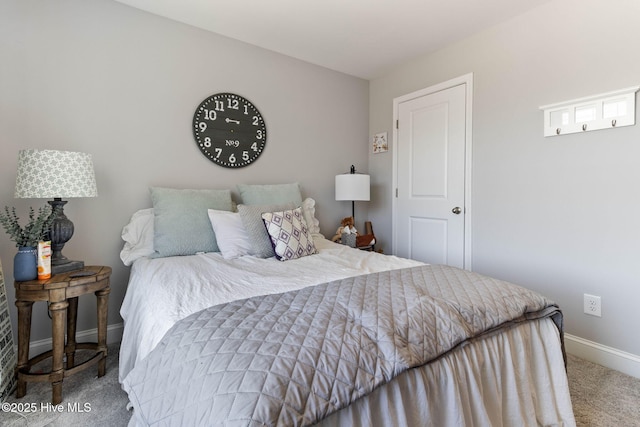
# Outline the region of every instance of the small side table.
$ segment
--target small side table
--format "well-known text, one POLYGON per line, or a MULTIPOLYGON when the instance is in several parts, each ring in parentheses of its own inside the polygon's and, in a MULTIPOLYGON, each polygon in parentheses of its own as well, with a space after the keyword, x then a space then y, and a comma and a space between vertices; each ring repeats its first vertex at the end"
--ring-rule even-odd
MULTIPOLYGON (((365 231, 364 235, 369 235, 373 237, 375 239, 371 221, 365 221, 365 231)), ((372 244, 357 247, 358 249, 368 251, 375 252, 375 242, 372 244)))
POLYGON ((18 311, 18 331, 17 398, 23 397, 27 390, 27 382, 50 382, 52 386, 52 404, 56 405, 62 402, 62 385, 63 379, 98 363, 98 377, 105 376, 107 349, 106 341, 107 332, 108 296, 111 291, 109 281, 112 269, 106 266, 88 266, 80 271, 72 271, 53 275, 50 279, 14 282, 16 293, 16 304, 18 311), (47 301, 52 319, 52 350, 46 352, 29 359, 29 349, 32 307, 35 301, 47 301), (97 298, 97 315, 98 343, 75 343, 78 297, 93 292, 97 298), (52 367, 50 372, 42 374, 30 374, 31 367, 50 357, 52 358, 52 367), (76 349, 95 350, 95 355, 88 360, 76 366, 74 362, 76 349), (66 353, 66 365, 62 362, 66 353), (65 324, 67 341, 65 346, 65 324))

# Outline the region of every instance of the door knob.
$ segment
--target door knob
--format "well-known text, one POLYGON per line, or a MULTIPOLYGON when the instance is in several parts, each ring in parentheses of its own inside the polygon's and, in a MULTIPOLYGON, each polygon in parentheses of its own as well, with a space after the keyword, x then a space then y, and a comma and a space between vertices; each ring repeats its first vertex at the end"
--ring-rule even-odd
POLYGON ((459 207, 455 207, 452 209, 452 213, 456 214, 457 215, 461 213, 462 211, 463 210, 459 207))

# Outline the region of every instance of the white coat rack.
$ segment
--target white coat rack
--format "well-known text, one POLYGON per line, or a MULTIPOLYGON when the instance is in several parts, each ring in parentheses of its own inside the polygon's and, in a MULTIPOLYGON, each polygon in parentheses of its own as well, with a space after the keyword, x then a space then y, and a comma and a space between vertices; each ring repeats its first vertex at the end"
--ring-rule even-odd
POLYGON ((633 87, 610 92, 539 107, 544 113, 544 136, 549 137, 581 132, 635 125, 635 93, 639 90, 640 86, 633 87))

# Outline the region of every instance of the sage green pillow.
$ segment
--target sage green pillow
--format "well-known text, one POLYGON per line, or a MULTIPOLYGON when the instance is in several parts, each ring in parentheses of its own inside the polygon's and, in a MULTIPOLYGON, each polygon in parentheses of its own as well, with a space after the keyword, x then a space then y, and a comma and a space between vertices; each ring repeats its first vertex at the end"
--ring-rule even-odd
POLYGON ((258 184, 254 185, 246 184, 238 184, 237 187, 242 203, 246 205, 261 205, 282 204, 291 202, 295 204, 295 207, 301 206, 302 200, 300 185, 297 183, 291 183, 289 184, 258 184))
POLYGON ((201 190, 152 187, 150 191, 154 210, 154 248, 156 257, 162 257, 184 255, 191 255, 201 252, 219 252, 214 232, 208 216, 208 209, 232 211, 231 190, 201 190))

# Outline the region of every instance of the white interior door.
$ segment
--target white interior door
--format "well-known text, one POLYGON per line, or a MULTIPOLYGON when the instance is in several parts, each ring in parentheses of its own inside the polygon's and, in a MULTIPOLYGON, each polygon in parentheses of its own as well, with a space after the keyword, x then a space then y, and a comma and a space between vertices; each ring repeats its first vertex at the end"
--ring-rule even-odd
POLYGON ((397 104, 396 114, 397 122, 395 151, 396 167, 396 193, 394 213, 394 251, 396 255, 434 264, 444 264, 465 268, 465 210, 467 111, 467 88, 465 82, 433 92, 413 97, 409 96, 397 104))

